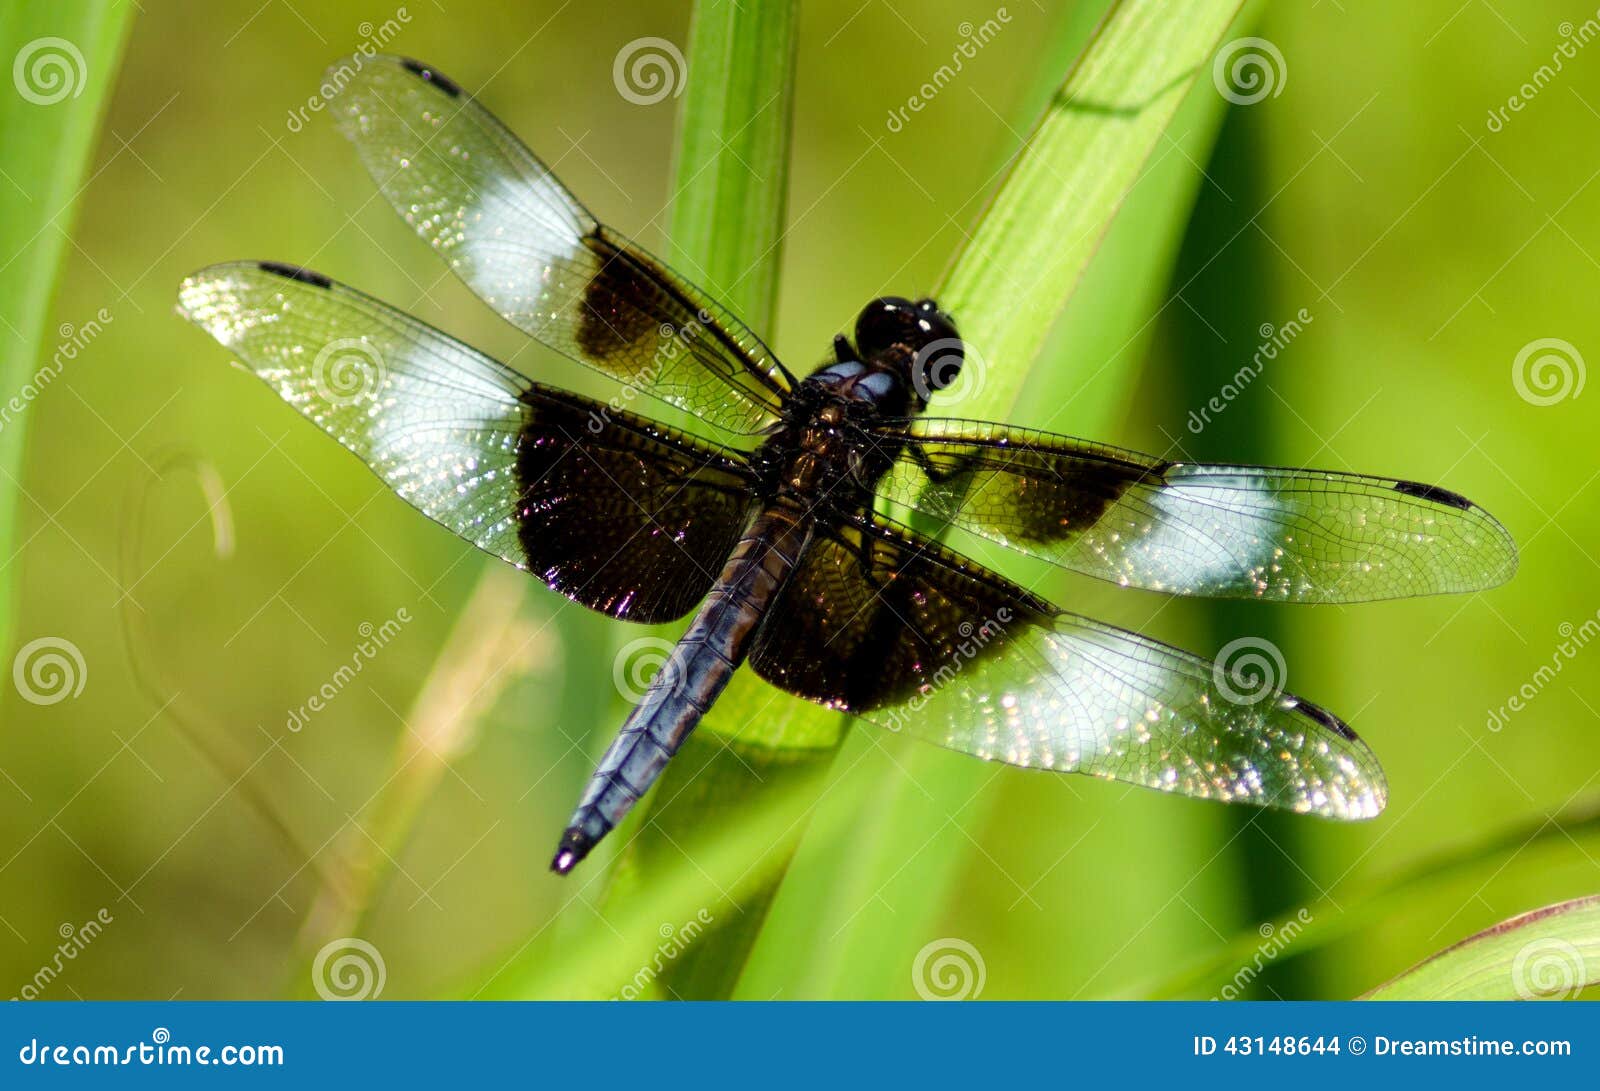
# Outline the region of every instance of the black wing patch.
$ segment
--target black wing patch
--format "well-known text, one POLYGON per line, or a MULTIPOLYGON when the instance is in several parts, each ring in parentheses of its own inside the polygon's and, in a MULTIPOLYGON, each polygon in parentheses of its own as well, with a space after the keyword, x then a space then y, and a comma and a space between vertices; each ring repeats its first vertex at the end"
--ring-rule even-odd
POLYGON ((613 617, 647 623, 669 621, 687 614, 708 592, 753 512, 747 472, 742 461, 637 416, 564 392, 536 385, 523 399, 531 411, 517 448, 520 539, 530 567, 547 585, 574 600, 613 617))
POLYGON ((1507 530, 1482 509, 1449 490, 1408 481, 1316 470, 1172 462, 1083 440, 974 421, 921 419, 884 425, 883 441, 900 446, 901 456, 879 485, 880 495, 950 526, 1079 572, 1128 586, 1179 594, 1303 602, 1349 602, 1481 589, 1506 581, 1516 568, 1516 549, 1507 530))
POLYGON ((1086 773, 1189 796, 1255 804, 1346 819, 1371 817, 1383 808, 1387 791, 1378 761, 1348 726, 1325 710, 1272 687, 1239 691, 1217 664, 1123 630, 1059 610, 928 540, 878 519, 817 538, 760 626, 749 660, 758 675, 780 688, 958 751, 1019 766, 1086 773))
POLYGON ((515 326, 555 350, 734 434, 755 434, 774 419, 792 379, 758 337, 718 303, 649 254, 602 225, 524 145, 480 104, 432 68, 399 58, 376 56, 334 66, 342 89, 335 103, 337 120, 387 199, 477 295, 515 326))
POLYGON ((274 263, 237 263, 209 268, 183 282, 179 309, 237 355, 289 403, 358 456, 404 500, 475 545, 533 573, 563 595, 610 616, 640 622, 667 621, 687 613, 706 592, 749 515, 748 474, 742 456, 582 397, 535 384, 430 326, 318 274, 274 263))

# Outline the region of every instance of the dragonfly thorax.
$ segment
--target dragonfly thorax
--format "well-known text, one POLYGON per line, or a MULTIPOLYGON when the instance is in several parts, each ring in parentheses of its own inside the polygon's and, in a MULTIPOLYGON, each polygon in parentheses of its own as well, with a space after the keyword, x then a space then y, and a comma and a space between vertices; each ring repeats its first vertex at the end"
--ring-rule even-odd
POLYGON ((858 360, 845 360, 822 368, 808 377, 807 382, 815 385, 821 393, 833 396, 845 402, 866 402, 892 413, 896 403, 904 401, 904 384, 901 376, 886 368, 872 367, 858 360))

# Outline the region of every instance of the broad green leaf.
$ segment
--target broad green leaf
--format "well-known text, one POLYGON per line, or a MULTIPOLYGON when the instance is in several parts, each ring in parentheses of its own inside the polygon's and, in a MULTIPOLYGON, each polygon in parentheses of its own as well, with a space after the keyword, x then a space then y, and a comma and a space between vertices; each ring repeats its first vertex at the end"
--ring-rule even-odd
POLYGON ((57 0, 51 3, 9 3, 0 8, 0 60, 11 79, 0 91, 0 316, 0 520, 0 650, 10 647, 11 584, 16 577, 18 499, 29 402, 43 391, 63 365, 61 359, 46 349, 73 334, 46 328, 52 296, 56 286, 104 105, 112 87, 134 6, 131 0, 57 0))
POLYGON ((1466 1000, 1567 999, 1589 985, 1600 983, 1600 894, 1551 905, 1510 918, 1437 953, 1361 998, 1374 1000, 1466 1000))

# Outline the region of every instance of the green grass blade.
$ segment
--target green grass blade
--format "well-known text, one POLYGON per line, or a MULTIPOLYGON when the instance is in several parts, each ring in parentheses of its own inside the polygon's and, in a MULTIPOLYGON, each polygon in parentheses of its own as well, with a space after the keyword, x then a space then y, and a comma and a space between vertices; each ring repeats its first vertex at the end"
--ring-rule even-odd
POLYGON ((0 313, 0 527, 0 635, 0 650, 10 647, 11 585, 18 567, 9 563, 18 547, 16 525, 28 403, 63 366, 61 358, 42 359, 46 346, 58 340, 45 326, 104 104, 114 83, 121 51, 134 6, 126 0, 61 0, 48 4, 7 4, 0 12, 0 57, 12 79, 0 92, 0 313))
POLYGON ((1600 983, 1600 894, 1540 908, 1494 925, 1436 954, 1362 997, 1374 1000, 1477 1000, 1566 999, 1588 985, 1600 983))
MULTIPOLYGON (((689 38, 687 78, 679 124, 669 260, 769 339, 772 333, 788 185, 798 4, 739 5, 706 0, 695 7, 689 38)), ((709 724, 688 740, 627 832, 629 846, 620 854, 608 898, 608 910, 632 912, 673 872, 686 867, 681 845, 748 805, 759 792, 769 792, 827 766, 828 748, 784 748, 727 741, 709 724)), ((795 839, 783 837, 742 882, 737 905, 723 908, 688 950, 670 962, 643 995, 705 999, 729 995, 795 839)))
MULTIPOLYGON (((980 369, 978 388, 960 404, 960 415, 1010 419, 1027 384, 1029 406, 1073 407, 1072 428, 1092 432, 1109 424, 1131 390, 1140 340, 1168 269, 1197 180, 1189 159, 1204 160, 1224 103, 1209 87, 1184 100, 1241 6, 1236 0, 1193 0, 1177 5, 1131 0, 1113 5, 1057 94, 938 297, 957 316, 980 369), (1029 367, 1044 348, 1054 319, 1069 305, 1124 204, 1137 190, 1138 215, 1124 218, 1102 280, 1089 292, 1100 306, 1077 309, 1069 338, 1053 343, 1049 359, 1105 360, 1087 384, 1079 367, 1029 367), (1165 156, 1139 184, 1181 105, 1193 113, 1183 156, 1165 156)), ((910 995, 910 966, 926 936, 925 923, 945 905, 958 868, 973 850, 961 834, 995 774, 993 768, 919 747, 886 755, 879 740, 859 731, 846 743, 837 764, 847 785, 831 793, 818 829, 849 831, 847 836, 808 835, 782 888, 737 994, 746 997, 876 997, 910 995), (883 893, 891 885, 906 893, 891 906, 883 893)), ((1065 427, 1065 421, 1034 418, 1037 423, 1065 427)))
POLYGON ((670 229, 670 260, 766 337, 772 334, 788 188, 798 7, 794 1, 742 6, 721 0, 701 0, 695 5, 688 45, 689 64, 679 120, 670 229))

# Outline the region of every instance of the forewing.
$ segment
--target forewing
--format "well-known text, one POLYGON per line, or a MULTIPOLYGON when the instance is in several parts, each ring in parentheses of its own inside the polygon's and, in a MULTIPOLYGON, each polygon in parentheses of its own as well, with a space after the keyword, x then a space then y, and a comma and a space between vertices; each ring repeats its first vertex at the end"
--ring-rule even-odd
POLYGON ((1065 613, 926 540, 877 520, 819 536, 764 621, 749 660, 757 674, 780 688, 955 750, 1017 766, 1092 774, 1189 796, 1281 808, 1344 819, 1368 818, 1383 808, 1387 790, 1376 758, 1345 724, 1315 705, 1281 692, 1282 668, 1240 676, 1180 650, 1074 614, 1065 613))
POLYGON ((789 384, 767 347, 725 309, 642 250, 600 224, 508 129, 453 82, 415 61, 381 56, 349 59, 331 68, 329 80, 341 88, 334 104, 338 124, 391 204, 481 298, 513 324, 548 346, 733 433, 753 434, 771 421, 789 384))
POLYGON ((642 622, 666 621, 684 614, 709 590, 723 558, 736 543, 747 515, 746 473, 738 457, 605 405, 536 384, 431 327, 316 273, 268 263, 238 263, 207 268, 182 283, 179 309, 237 355, 294 407, 367 463, 400 497, 474 545, 536 575, 567 597, 611 616, 642 622))
POLYGON ((1325 471, 1170 462, 1077 439, 974 421, 919 419, 891 427, 886 438, 907 440, 899 460, 880 485, 880 494, 937 520, 1076 571, 1127 586, 1187 595, 1306 602, 1348 602, 1483 589, 1501 583, 1516 570, 1516 549, 1508 532, 1487 512, 1453 492, 1416 482, 1325 471))

